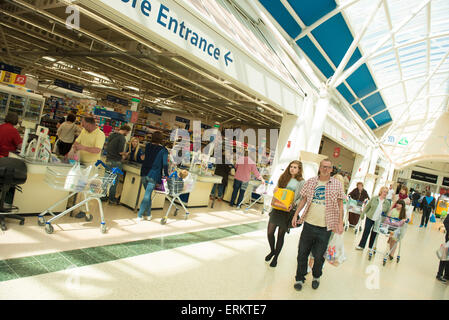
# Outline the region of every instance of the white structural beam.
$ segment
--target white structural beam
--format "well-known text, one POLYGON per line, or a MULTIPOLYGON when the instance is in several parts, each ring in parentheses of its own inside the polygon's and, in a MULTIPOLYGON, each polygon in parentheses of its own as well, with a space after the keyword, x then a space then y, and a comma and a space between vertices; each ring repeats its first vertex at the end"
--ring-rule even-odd
MULTIPOLYGON (((430 70, 431 66, 430 62, 431 50, 431 40, 428 38, 427 41, 426 60, 427 78, 430 74, 430 70)), ((430 37, 429 36, 431 32, 431 4, 430 2, 427 6, 427 10, 426 14, 427 14, 426 18, 427 26, 427 37, 430 37)), ((429 103, 429 98, 427 98, 426 101, 426 114, 428 114, 430 106, 429 103)), ((430 87, 430 83, 428 83, 426 89, 426 93, 427 97, 429 96, 430 87)))
MULTIPOLYGON (((347 111, 350 112, 353 117, 359 126, 362 130, 367 136, 369 140, 373 143, 378 143, 378 138, 373 134, 371 130, 366 123, 362 120, 360 118, 356 113, 353 108, 351 108, 346 102, 342 102, 347 111)), ((289 12, 295 20, 302 28, 306 26, 290 5, 286 0, 281 0, 281 2, 284 6, 289 12)), ((311 34, 310 39, 314 44, 319 52, 322 54, 325 59, 334 70, 337 69, 333 63, 324 51, 315 38, 311 34)), ((348 84, 348 88, 354 96, 356 96, 351 87, 348 84)), ((307 60, 308 59, 313 66, 313 63, 306 54, 305 56, 307 60)), ((297 44, 293 44, 293 42, 289 42, 292 46, 294 45, 298 48, 297 44)), ((334 96, 336 93, 341 94, 337 91, 333 92, 334 96)), ((362 103, 362 108, 364 108, 367 113, 366 109, 362 103)), ((319 72, 322 72, 317 68, 315 69, 319 72)))
POLYGON ((317 27, 323 23, 344 10, 350 6, 360 1, 361 0, 353 0, 345 2, 339 5, 333 10, 313 23, 313 24, 308 27, 304 26, 304 27, 301 32, 294 40, 295 42, 307 35, 317 27))
MULTIPOLYGON (((405 82, 418 79, 423 77, 427 75, 425 74, 420 74, 422 75, 415 76, 401 80, 393 82, 390 83, 385 85, 385 86, 375 90, 356 100, 350 105, 353 106, 363 100, 371 96, 376 93, 390 88, 402 83, 403 82, 405 82)), ((441 72, 436 72, 435 75, 447 74, 447 71, 439 71, 441 72)))
MULTIPOLYGON (((388 107, 387 108, 375 113, 364 119, 365 121, 374 117, 386 111, 389 111, 394 110, 400 107, 404 107, 403 108, 412 101, 407 101, 396 105, 388 107)), ((437 97, 449 97, 449 93, 445 94, 441 94, 427 95, 425 97, 416 99, 415 101, 419 101, 419 100, 437 97)))
POLYGON ((380 7, 385 0, 378 0, 376 5, 370 14, 368 19, 365 22, 362 28, 352 42, 338 66, 329 84, 330 87, 334 87, 335 82, 342 72, 346 66, 360 42, 377 13, 380 7))
MULTIPOLYGON (((406 109, 408 109, 416 100, 421 92, 428 84, 433 76, 436 72, 441 66, 448 57, 449 55, 449 51, 447 51, 447 52, 444 56, 439 62, 437 66, 429 76, 427 77, 425 82, 420 86, 419 90, 417 90, 414 97, 411 101, 407 106, 406 109)), ((396 127, 397 123, 394 123, 385 133, 382 138, 382 140, 390 134, 392 130, 396 127)), ((447 79, 442 82, 441 81, 439 88, 443 82, 444 84, 447 80, 447 79)), ((411 118, 410 117, 409 115, 407 119, 411 118)))
POLYGON ((449 37, 449 32, 443 32, 441 33, 431 34, 428 36, 409 41, 394 45, 391 47, 375 53, 370 57, 370 59, 374 59, 378 57, 382 56, 391 51, 398 49, 403 48, 417 44, 421 42, 424 42, 428 40, 428 39, 432 40, 442 38, 449 37))
MULTIPOLYGON (((324 58, 329 65, 334 69, 332 70, 337 70, 335 65, 321 46, 313 35, 311 34, 309 37, 311 41, 315 46, 316 48, 324 58)), ((301 19, 296 13, 287 0, 281 0, 281 2, 289 12, 291 15, 300 26, 301 28, 306 27, 304 23, 301 19)), ((348 89, 354 97, 358 97, 346 81, 344 81, 348 89)), ((369 114, 369 113, 363 104, 364 103, 360 103, 362 107, 367 114, 369 114)), ((377 127, 377 122, 376 124, 374 120, 373 121, 376 125, 377 127)), ((366 122, 364 125, 367 126, 366 122)), ((377 137, 375 139, 377 142, 377 137)))
POLYGON ((415 11, 401 22, 398 26, 393 29, 391 33, 387 35, 378 41, 374 47, 372 48, 370 52, 364 55, 353 65, 349 68, 338 78, 334 84, 335 87, 339 86, 342 82, 361 66, 364 63, 380 48, 389 40, 390 40, 391 36, 397 33, 411 20, 432 0, 425 0, 415 11))
MULTIPOLYGON (((408 99, 407 92, 404 80, 403 79, 403 73, 400 59, 398 49, 395 49, 395 56, 397 63, 400 75, 400 81, 402 88, 405 100, 407 101, 408 99)), ((396 41, 395 36, 392 32, 393 29, 391 17, 388 5, 387 0, 384 0, 384 4, 385 14, 387 18, 388 23, 392 41, 393 46, 397 45, 396 44, 396 41)))

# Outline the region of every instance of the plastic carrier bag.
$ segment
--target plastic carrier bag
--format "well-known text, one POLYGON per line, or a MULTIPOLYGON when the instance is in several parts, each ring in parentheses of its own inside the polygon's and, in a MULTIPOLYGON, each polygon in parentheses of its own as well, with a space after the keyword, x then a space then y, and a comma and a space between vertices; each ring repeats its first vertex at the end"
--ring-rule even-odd
POLYGON ((84 170, 82 170, 80 164, 76 163, 69 171, 66 178, 64 186, 64 189, 78 192, 83 190, 89 182, 89 178, 91 171, 93 167, 91 166, 88 167, 84 170))
POLYGON ((344 251, 344 245, 343 234, 337 234, 333 233, 324 256, 326 260, 327 261, 334 266, 338 266, 343 263, 346 259, 346 257, 344 251))
POLYGON ((436 218, 434 213, 432 213, 430 217, 430 222, 432 223, 436 223, 436 218))
POLYGON ((449 261, 449 240, 448 242, 441 244, 440 248, 436 251, 437 256, 440 260, 445 261, 449 261))

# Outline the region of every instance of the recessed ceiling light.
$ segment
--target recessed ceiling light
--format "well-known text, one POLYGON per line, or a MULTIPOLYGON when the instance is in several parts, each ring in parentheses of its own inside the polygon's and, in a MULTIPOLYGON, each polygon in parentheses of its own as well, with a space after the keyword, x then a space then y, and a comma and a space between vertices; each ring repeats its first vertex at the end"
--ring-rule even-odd
POLYGON ((95 77, 100 78, 107 81, 110 81, 110 79, 100 74, 90 71, 82 71, 85 73, 95 77))
POLYGON ((54 62, 57 60, 53 58, 52 57, 44 56, 43 56, 42 58, 47 60, 50 61, 54 62))

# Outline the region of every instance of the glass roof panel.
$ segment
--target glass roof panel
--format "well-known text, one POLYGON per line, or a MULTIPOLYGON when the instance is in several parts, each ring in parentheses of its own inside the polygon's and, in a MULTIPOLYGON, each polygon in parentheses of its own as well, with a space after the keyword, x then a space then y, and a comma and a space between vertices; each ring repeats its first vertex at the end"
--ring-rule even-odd
POLYGON ((449 1, 445 0, 434 0, 431 4, 431 33, 449 32, 448 14, 449 10, 449 1))

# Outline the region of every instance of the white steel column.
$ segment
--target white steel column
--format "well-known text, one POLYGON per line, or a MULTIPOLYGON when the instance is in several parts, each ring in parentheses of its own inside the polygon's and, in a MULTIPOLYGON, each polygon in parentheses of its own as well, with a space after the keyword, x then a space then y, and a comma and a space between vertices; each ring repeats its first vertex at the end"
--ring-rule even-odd
POLYGON ((368 171, 368 173, 365 178, 364 188, 372 198, 373 194, 374 196, 373 192, 376 179, 375 172, 376 167, 378 158, 379 158, 379 151, 376 147, 372 152, 371 154, 370 163, 368 171))
POLYGON ((381 187, 386 186, 387 186, 387 180, 389 172, 389 168, 387 165, 387 168, 380 168, 379 173, 379 177, 376 182, 373 193, 372 195, 374 196, 378 194, 380 190, 381 187))
POLYGON ((297 115, 284 115, 279 133, 277 145, 271 173, 271 179, 276 185, 280 176, 287 167, 290 162, 294 160, 299 160, 300 154, 300 150, 299 146, 306 138, 299 134, 299 128, 298 124, 301 120, 297 115))
POLYGON ((360 182, 364 183, 366 175, 367 175, 370 163, 371 154, 372 152, 372 148, 368 146, 368 149, 365 155, 366 156, 364 156, 357 154, 354 163, 350 184, 348 190, 349 192, 356 188, 358 182, 360 182))
POLYGON ((326 157, 318 154, 321 141, 324 129, 324 124, 328 113, 330 101, 329 100, 329 92, 327 87, 322 83, 320 90, 320 96, 318 101, 315 106, 313 114, 309 114, 309 124, 311 124, 307 134, 306 148, 301 153, 301 160, 303 164, 304 178, 307 179, 317 176, 320 161, 326 157))

